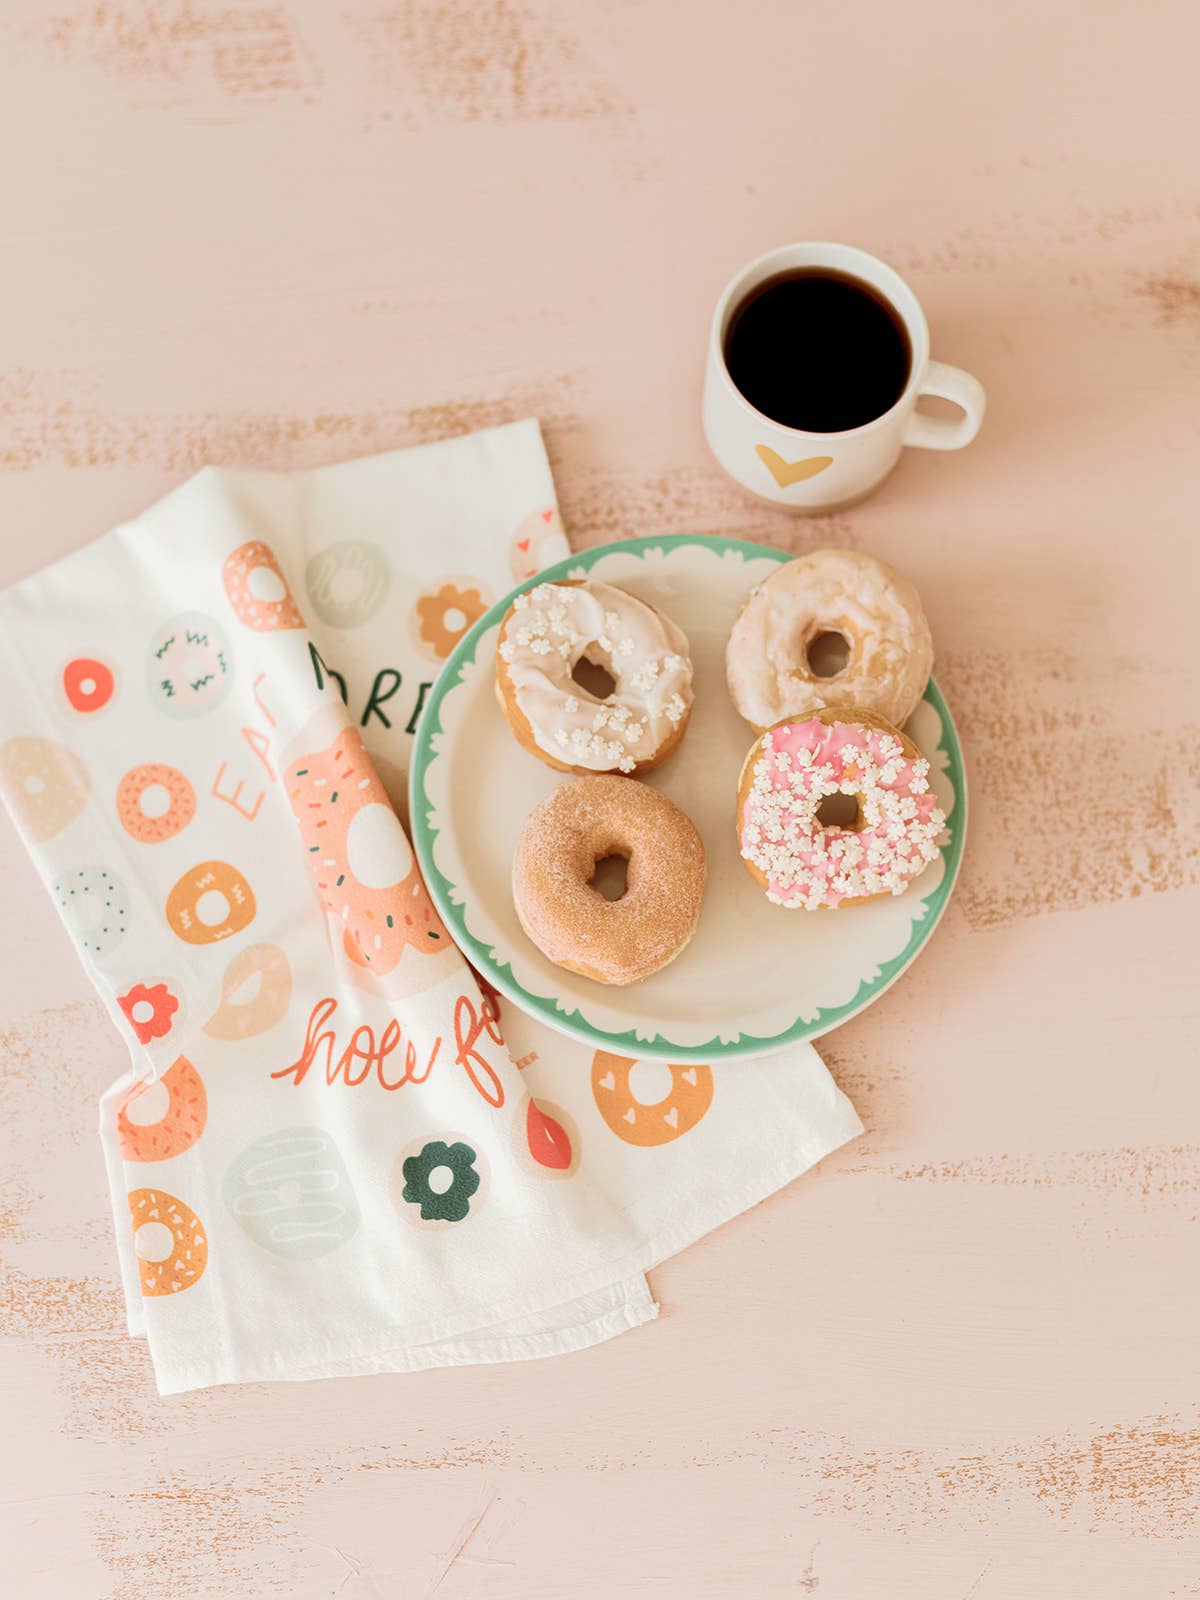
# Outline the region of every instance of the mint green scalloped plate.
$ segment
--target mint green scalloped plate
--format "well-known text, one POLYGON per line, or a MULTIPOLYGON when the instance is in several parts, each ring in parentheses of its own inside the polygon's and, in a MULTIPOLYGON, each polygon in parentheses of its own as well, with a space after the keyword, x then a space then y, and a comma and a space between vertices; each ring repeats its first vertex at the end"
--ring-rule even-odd
POLYGON ((432 895, 455 941, 486 979, 524 1010, 587 1044, 630 1057, 712 1062, 769 1053, 833 1029, 875 1001, 912 963, 932 933, 952 893, 962 853, 966 821, 966 790, 960 747, 949 711, 933 680, 907 729, 931 763, 930 779, 949 818, 940 856, 903 894, 839 913, 791 911, 770 905, 739 862, 733 824, 733 796, 752 733, 733 710, 724 682, 723 653, 730 626, 750 590, 788 556, 764 546, 712 536, 632 539, 581 553, 520 587, 558 578, 588 576, 626 588, 666 610, 689 634, 696 673, 696 705, 680 750, 648 779, 692 816, 706 844, 709 877, 699 929, 678 960, 643 982, 621 988, 601 985, 553 966, 525 937, 512 906, 510 873, 517 837, 532 806, 565 778, 526 753, 515 741, 495 700, 493 659, 497 632, 513 596, 498 603, 465 635, 435 684, 417 730, 409 778, 414 845, 432 895))

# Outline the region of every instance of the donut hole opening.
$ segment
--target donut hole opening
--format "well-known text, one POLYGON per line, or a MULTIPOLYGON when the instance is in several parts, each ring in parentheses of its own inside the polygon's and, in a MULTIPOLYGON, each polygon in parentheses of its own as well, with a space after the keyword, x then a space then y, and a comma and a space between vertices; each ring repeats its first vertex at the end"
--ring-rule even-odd
POLYGON ((822 827, 844 832, 858 832, 862 824, 860 803, 858 795, 839 792, 824 797, 817 808, 816 819, 822 827))
POLYGON ((851 654, 850 643, 842 633, 834 630, 824 630, 815 634, 808 642, 805 653, 809 669, 815 677, 825 679, 836 677, 846 669, 851 654))
POLYGON ((576 662, 571 674, 572 680, 590 697, 600 702, 608 700, 613 694, 616 688, 616 679, 606 666, 585 654, 576 662))
POLYGON ((627 857, 614 853, 597 859, 589 884, 604 899, 610 902, 619 901, 627 890, 629 861, 627 857))

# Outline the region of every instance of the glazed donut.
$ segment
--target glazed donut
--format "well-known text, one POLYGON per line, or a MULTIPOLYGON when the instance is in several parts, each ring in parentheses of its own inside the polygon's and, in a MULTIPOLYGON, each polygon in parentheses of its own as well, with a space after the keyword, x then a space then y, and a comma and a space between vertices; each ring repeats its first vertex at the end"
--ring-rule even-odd
POLYGON ((830 707, 801 722, 784 722, 760 736, 747 756, 739 782, 737 802, 738 842, 744 865, 775 905, 812 910, 856 905, 888 895, 899 895, 938 853, 938 838, 946 819, 928 785, 929 764, 912 741, 881 717, 850 707, 830 707), (819 813, 830 796, 854 797, 856 815, 841 824, 824 824, 819 813))
POLYGON ((830 705, 858 707, 902 727, 923 695, 933 663, 932 638, 916 589, 904 578, 874 557, 847 550, 819 549, 779 567, 754 589, 734 623, 726 649, 727 681, 737 712, 761 733, 786 718, 799 718, 830 705), (841 639, 845 662, 830 675, 819 673, 821 646, 841 639))
POLYGON ((500 704, 522 746, 554 769, 579 775, 606 772, 640 775, 664 761, 684 736, 692 704, 692 669, 687 638, 673 622, 652 605, 606 583, 566 581, 542 584, 517 596, 501 625, 497 641, 496 688, 500 704), (611 692, 602 701, 582 687, 573 676, 582 660, 604 670, 614 682, 611 692))
POLYGON ((149 1298, 174 1294, 194 1285, 204 1273, 208 1258, 208 1244, 204 1229, 194 1211, 178 1198, 158 1189, 142 1188, 129 1192, 128 1199, 142 1295, 149 1298))
POLYGON ((239 1040, 257 1036, 275 1026, 286 1015, 292 992, 292 974, 286 954, 280 947, 270 944, 256 944, 241 951, 229 962, 221 981, 221 1003, 203 1027, 205 1035, 222 1040, 239 1040), (258 987, 251 997, 243 999, 237 995, 256 975, 259 979, 258 987))
POLYGON ((452 949, 446 930, 434 910, 404 829, 393 809, 356 728, 345 727, 330 745, 293 761, 284 774, 285 787, 305 846, 305 858, 324 908, 336 919, 345 953, 355 965, 383 975, 394 971, 409 946, 422 956, 452 949))
POLYGON ((158 708, 177 719, 190 719, 211 711, 224 699, 232 684, 233 658, 226 635, 213 619, 201 613, 190 612, 178 615, 161 627, 152 639, 147 658, 147 684, 151 699, 158 708))
POLYGON ((697 925, 706 877, 704 846, 692 822, 675 804, 649 786, 610 776, 585 778, 556 788, 530 813, 519 839, 513 867, 513 896, 518 917, 528 937, 556 965, 604 983, 623 985, 639 981, 670 963, 685 948, 697 925), (591 883, 598 862, 617 855, 627 861, 625 893, 617 900, 609 901, 591 883))
POLYGON ((119 819, 126 832, 138 842, 150 844, 164 842, 182 831, 192 819, 196 806, 195 793, 189 781, 178 769, 162 764, 148 764, 131 769, 121 780, 117 791, 116 804, 119 819), (152 814, 144 806, 146 795, 153 787, 165 791, 167 802, 166 810, 152 814))
POLYGON ((645 1104, 632 1097, 629 1078, 637 1060, 597 1050, 592 1061, 591 1082, 595 1103, 609 1129, 627 1143, 641 1147, 654 1147, 673 1142, 696 1126, 708 1111, 713 1099, 713 1079, 711 1067, 706 1064, 670 1065, 671 1085, 666 1097, 652 1104, 645 1104))
POLYGON ((80 656, 69 661, 62 670, 61 679, 62 694, 69 709, 80 716, 87 716, 103 709, 111 701, 116 684, 114 671, 106 661, 92 656, 80 656))
POLYGON ((116 876, 103 868, 88 866, 71 871, 55 883, 52 891, 65 922, 82 949, 94 960, 103 960, 114 950, 124 934, 129 914, 129 900, 124 886, 116 876))
POLYGON ((257 632, 267 632, 296 629, 304 625, 276 556, 267 544, 258 539, 242 544, 226 558, 222 568, 222 579, 229 602, 235 614, 245 626, 257 632))
POLYGON ((87 802, 90 786, 88 775, 81 761, 67 747, 47 739, 23 736, 11 739, 0 747, 0 790, 23 834, 30 843, 39 844, 54 838, 79 816, 87 802))
POLYGON ((119 1146, 124 1159, 135 1162, 166 1160, 183 1153, 199 1139, 207 1121, 207 1098, 202 1080, 191 1062, 181 1054, 159 1080, 136 1083, 118 1107, 117 1125, 119 1146), (137 1123, 129 1120, 128 1107, 154 1086, 157 1081, 167 1091, 168 1104, 161 1118, 153 1123, 137 1123))
POLYGON ((171 889, 164 908, 168 924, 180 939, 192 945, 203 946, 218 942, 240 932, 251 923, 256 913, 255 897, 246 879, 230 863, 206 860, 182 876, 171 889), (204 900, 209 904, 202 909, 204 900))

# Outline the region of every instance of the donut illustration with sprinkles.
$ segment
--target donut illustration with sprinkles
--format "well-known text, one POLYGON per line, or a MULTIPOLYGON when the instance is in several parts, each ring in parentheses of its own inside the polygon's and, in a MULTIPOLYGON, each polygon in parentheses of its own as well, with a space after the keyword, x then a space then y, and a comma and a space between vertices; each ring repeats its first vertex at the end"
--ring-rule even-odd
POLYGON ((343 950, 353 964, 383 975, 396 968, 408 948, 427 955, 450 948, 449 936, 434 909, 403 828, 372 765, 357 728, 346 727, 329 746, 296 759, 285 772, 285 786, 298 824, 308 867, 323 907, 341 925, 343 950))

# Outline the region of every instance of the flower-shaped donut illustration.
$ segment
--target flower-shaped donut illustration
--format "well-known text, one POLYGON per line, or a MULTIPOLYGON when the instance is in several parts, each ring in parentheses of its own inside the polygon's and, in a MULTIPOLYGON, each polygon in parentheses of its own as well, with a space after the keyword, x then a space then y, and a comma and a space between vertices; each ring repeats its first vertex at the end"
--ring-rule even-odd
POLYGON ((479 1158, 475 1149, 461 1140, 449 1145, 440 1139, 425 1144, 418 1153, 405 1157, 401 1163, 403 1181, 402 1198, 407 1204, 418 1206, 422 1222, 458 1223, 466 1219, 482 1180, 475 1166, 479 1158))
POLYGON ((414 641, 423 653, 439 661, 447 659, 461 638, 488 608, 489 598, 483 586, 468 578, 450 578, 420 596, 415 605, 412 620, 414 641))
POLYGON ((166 984, 161 982, 148 986, 143 983, 136 983, 123 995, 118 996, 118 1002, 139 1042, 144 1045, 155 1039, 163 1038, 170 1031, 180 1002, 169 990, 166 984))

